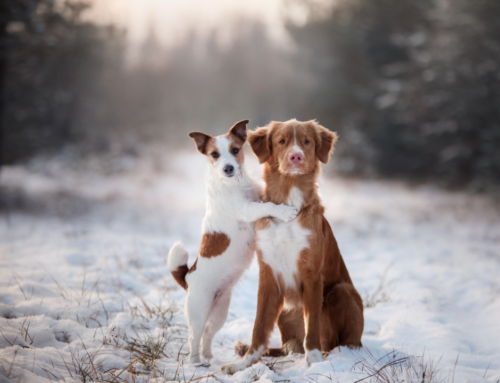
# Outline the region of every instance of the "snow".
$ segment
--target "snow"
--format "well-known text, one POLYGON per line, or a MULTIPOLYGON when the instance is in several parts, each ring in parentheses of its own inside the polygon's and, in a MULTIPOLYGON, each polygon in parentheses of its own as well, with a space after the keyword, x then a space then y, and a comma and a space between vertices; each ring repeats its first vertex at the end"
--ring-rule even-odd
MULTIPOLYGON (((246 382, 331 382, 353 382, 367 377, 391 361, 401 361, 378 372, 400 381, 422 381, 420 365, 427 365, 426 381, 472 382, 500 380, 500 232, 498 204, 485 197, 442 191, 429 186, 413 187, 401 183, 321 177, 320 190, 330 222, 355 285, 366 303, 363 348, 356 352, 343 347, 332 351, 324 361, 308 366, 302 354, 276 359, 269 358, 231 377, 220 372, 221 365, 238 359, 233 350, 236 341, 250 342, 256 307, 258 268, 255 261, 234 292, 227 323, 214 339, 213 356, 209 367, 187 364, 187 329, 182 309, 186 293, 172 279, 166 264, 166 254, 175 241, 182 239, 193 263, 201 237, 201 223, 204 213, 204 157, 192 151, 166 156, 159 166, 156 160, 126 160, 127 165, 120 168, 120 158, 113 171, 102 171, 90 160, 88 166, 70 167, 59 159, 39 160, 28 166, 5 167, 0 174, 0 185, 18 207, 0 212, 0 381, 48 382, 53 381, 80 382, 84 373, 89 381, 121 380, 143 382, 189 381, 204 376, 203 381, 246 382), (429 379, 432 364, 437 374, 429 379)), ((261 172, 254 158, 247 154, 247 164, 255 177, 261 172)), ((275 330, 270 345, 279 346, 279 332, 275 330)))

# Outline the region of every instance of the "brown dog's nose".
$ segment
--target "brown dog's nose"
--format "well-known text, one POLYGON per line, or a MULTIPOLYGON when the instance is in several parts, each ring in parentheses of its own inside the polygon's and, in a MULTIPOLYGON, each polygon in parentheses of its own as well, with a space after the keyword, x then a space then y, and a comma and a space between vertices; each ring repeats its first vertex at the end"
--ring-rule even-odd
POLYGON ((296 152, 291 154, 290 154, 289 158, 291 162, 296 164, 300 163, 303 159, 303 154, 301 153, 296 152))

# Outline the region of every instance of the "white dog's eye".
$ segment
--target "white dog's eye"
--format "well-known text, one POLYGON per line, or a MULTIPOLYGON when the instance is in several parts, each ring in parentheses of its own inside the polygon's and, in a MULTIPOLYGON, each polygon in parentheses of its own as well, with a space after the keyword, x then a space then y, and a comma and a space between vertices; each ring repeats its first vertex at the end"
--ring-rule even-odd
POLYGON ((219 153, 215 152, 213 152, 212 151, 211 156, 216 159, 220 157, 219 153))
POLYGON ((232 154, 235 155, 237 155, 239 153, 240 149, 236 148, 233 148, 232 150, 232 154))

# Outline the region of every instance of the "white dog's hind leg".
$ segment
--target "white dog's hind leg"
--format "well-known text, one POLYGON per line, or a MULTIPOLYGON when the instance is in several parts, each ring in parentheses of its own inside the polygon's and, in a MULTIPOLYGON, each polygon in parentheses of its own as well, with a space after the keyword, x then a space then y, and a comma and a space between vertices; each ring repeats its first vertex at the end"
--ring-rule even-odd
POLYGON ((207 296, 206 290, 198 289, 194 289, 190 286, 186 300, 185 313, 189 329, 189 339, 190 355, 189 359, 190 363, 200 363, 200 342, 206 323, 211 306, 213 302, 213 295, 207 296))
POLYGON ((223 326, 227 318, 231 297, 231 292, 230 290, 222 292, 216 301, 210 312, 205 328, 203 335, 202 341, 203 349, 203 357, 210 359, 213 357, 211 350, 211 346, 213 339, 215 335, 223 326))

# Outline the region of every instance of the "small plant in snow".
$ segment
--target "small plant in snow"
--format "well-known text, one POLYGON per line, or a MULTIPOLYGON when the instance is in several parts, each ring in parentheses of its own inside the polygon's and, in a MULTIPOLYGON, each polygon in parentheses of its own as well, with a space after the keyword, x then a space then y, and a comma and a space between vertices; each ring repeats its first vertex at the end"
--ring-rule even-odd
POLYGON ((394 350, 383 355, 373 355, 367 348, 363 353, 359 352, 354 353, 356 361, 350 371, 360 376, 360 379, 355 382, 356 383, 363 381, 375 383, 448 383, 449 379, 440 377, 438 367, 440 360, 436 362, 429 358, 425 358, 425 355, 419 356, 410 356, 394 350))
POLYGON ((390 298, 386 291, 387 286, 386 283, 386 279, 389 268, 387 268, 382 277, 377 287, 373 293, 366 293, 363 300, 364 306, 366 308, 370 308, 374 307, 378 304, 390 301, 390 298))

